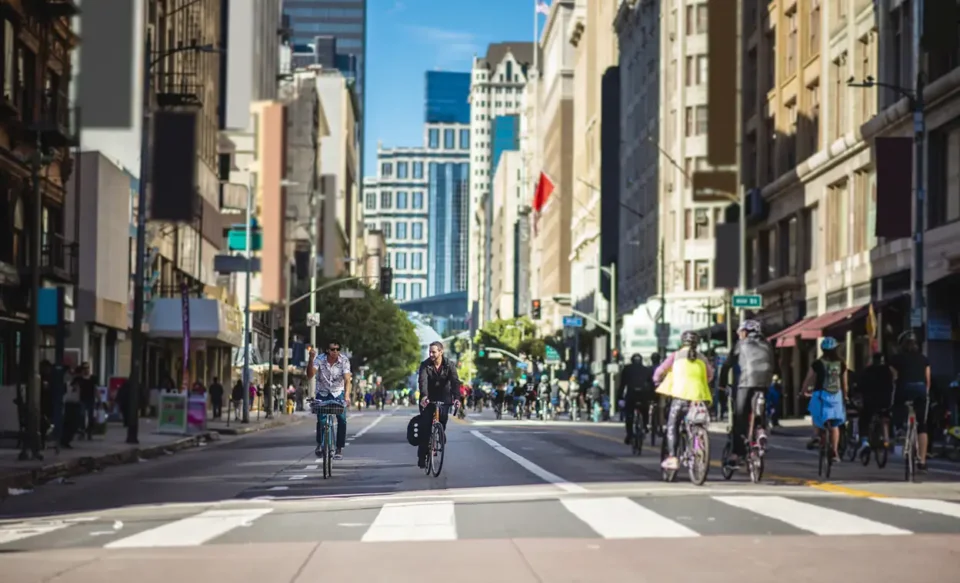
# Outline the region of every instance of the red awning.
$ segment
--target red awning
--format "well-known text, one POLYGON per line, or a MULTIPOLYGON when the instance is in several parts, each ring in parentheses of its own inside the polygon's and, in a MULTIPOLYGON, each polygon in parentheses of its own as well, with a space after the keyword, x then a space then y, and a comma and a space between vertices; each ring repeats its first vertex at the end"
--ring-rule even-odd
POLYGON ((858 306, 825 313, 815 318, 811 321, 799 331, 799 336, 805 340, 815 340, 822 337, 824 330, 841 322, 853 316, 859 311, 866 309, 866 306, 858 306))
POLYGON ((801 329, 807 324, 817 318, 808 318, 799 321, 784 329, 770 336, 768 340, 777 347, 791 347, 795 345, 795 339, 799 334, 801 329))

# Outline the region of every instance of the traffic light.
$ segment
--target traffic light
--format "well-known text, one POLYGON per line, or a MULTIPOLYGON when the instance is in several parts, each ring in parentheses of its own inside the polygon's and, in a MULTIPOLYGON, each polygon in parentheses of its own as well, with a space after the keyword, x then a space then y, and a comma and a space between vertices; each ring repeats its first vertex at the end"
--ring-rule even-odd
POLYGON ((531 315, 532 319, 537 320, 541 319, 541 302, 538 298, 531 301, 531 315))
POLYGON ((392 286, 392 268, 388 267, 382 267, 380 271, 380 290, 381 294, 388 296, 391 294, 392 286))
POLYGON ((481 344, 482 345, 478 345, 478 349, 477 354, 479 358, 485 358, 486 356, 486 351, 485 346, 481 344))

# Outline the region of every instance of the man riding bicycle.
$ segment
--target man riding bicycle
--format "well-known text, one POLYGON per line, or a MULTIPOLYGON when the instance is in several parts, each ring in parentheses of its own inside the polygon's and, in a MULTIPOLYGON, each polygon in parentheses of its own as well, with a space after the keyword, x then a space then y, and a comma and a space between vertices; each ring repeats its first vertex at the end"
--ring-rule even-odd
POLYGON ((681 349, 671 354, 659 365, 654 374, 653 381, 660 386, 657 392, 671 398, 666 428, 667 456, 661 464, 664 469, 675 470, 679 468, 678 451, 678 436, 679 426, 694 402, 712 403, 712 395, 709 384, 713 377, 714 371, 712 366, 697 349, 701 339, 695 332, 687 331, 681 335, 681 349), (672 382, 667 385, 661 383, 668 373, 672 375, 672 382))
POLYGON ((891 359, 891 370, 895 386, 895 395, 894 406, 901 410, 912 401, 916 417, 918 455, 917 471, 927 471, 926 460, 928 444, 928 431, 927 424, 929 397, 931 382, 931 369, 927 357, 921 352, 918 339, 912 331, 905 331, 897 340, 902 352, 891 359))
POLYGON ((631 363, 624 367, 620 379, 620 405, 624 412, 626 432, 625 443, 630 444, 634 438, 633 434, 635 415, 639 413, 642 419, 641 427, 646 427, 648 422, 647 416, 651 399, 653 395, 653 388, 651 372, 643 363, 643 357, 639 354, 634 354, 631 358, 631 363))
POLYGON ((443 344, 437 341, 429 344, 429 357, 421 363, 418 375, 420 393, 420 428, 421 442, 418 448, 418 467, 425 468, 429 449, 428 438, 435 410, 438 402, 444 403, 439 412, 440 421, 445 430, 447 425, 449 408, 453 404, 459 405, 460 383, 455 365, 443 356, 443 344))
MULTIPOLYGON (((729 370, 735 367, 739 367, 739 375, 734 392, 731 429, 732 453, 726 461, 727 465, 737 467, 746 454, 746 445, 744 439, 749 430, 747 426, 755 394, 764 395, 772 382, 775 369, 775 360, 773 348, 762 335, 761 325, 757 320, 745 319, 738 328, 739 339, 721 371, 721 380, 725 382, 729 370)), ((766 442, 762 411, 757 420, 757 441, 765 448, 766 442)))
MULTIPOLYGON (((345 399, 347 387, 351 385, 352 376, 349 358, 340 352, 340 344, 336 342, 330 342, 325 355, 319 355, 311 348, 307 362, 307 379, 316 374, 315 391, 315 398, 320 405, 336 403, 344 405, 344 411, 337 416, 336 448, 334 459, 342 460, 342 451, 345 446, 347 425, 345 412, 349 404, 345 399)), ((319 407, 316 434, 317 444, 316 453, 319 458, 324 454, 322 440, 325 415, 320 413, 319 407)))

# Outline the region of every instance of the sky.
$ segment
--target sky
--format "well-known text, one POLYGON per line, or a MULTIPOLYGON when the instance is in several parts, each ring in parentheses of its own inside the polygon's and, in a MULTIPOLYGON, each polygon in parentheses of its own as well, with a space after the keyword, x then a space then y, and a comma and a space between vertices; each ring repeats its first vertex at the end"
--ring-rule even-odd
POLYGON ((424 94, 425 72, 431 70, 470 72, 474 55, 483 56, 489 43, 507 41, 533 41, 534 0, 367 0, 367 53, 365 153, 365 173, 369 176, 376 174, 376 156, 378 140, 386 147, 421 146, 423 139, 424 94))

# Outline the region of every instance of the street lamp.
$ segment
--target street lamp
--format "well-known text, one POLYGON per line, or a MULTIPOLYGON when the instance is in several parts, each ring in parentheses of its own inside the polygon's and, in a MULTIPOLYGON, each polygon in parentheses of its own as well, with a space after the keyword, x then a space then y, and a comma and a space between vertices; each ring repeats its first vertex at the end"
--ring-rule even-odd
POLYGON ((914 130, 915 168, 914 172, 915 184, 913 234, 914 250, 911 268, 912 272, 911 295, 912 303, 911 324, 920 338, 923 334, 924 284, 924 221, 923 217, 925 193, 924 184, 924 173, 926 161, 925 143, 925 105, 923 95, 925 79, 918 66, 916 81, 916 88, 912 90, 895 85, 875 80, 872 76, 868 76, 860 83, 852 76, 847 82, 847 87, 860 88, 882 87, 895 91, 907 99, 913 114, 914 130))
MULTIPOLYGON (((160 53, 155 60, 151 60, 152 34, 148 27, 145 33, 145 40, 143 48, 142 83, 140 165, 138 192, 138 207, 136 249, 134 283, 134 300, 131 365, 128 385, 130 398, 126 442, 130 444, 138 444, 140 396, 141 390, 140 386, 143 366, 144 338, 142 331, 144 312, 144 301, 147 206, 146 188, 148 181, 151 104, 151 71, 153 66, 164 59, 181 52, 195 52, 212 53, 220 51, 212 45, 195 45, 181 46, 160 53)), ((248 246, 249 244, 249 219, 248 221, 248 246)))

